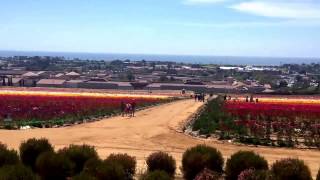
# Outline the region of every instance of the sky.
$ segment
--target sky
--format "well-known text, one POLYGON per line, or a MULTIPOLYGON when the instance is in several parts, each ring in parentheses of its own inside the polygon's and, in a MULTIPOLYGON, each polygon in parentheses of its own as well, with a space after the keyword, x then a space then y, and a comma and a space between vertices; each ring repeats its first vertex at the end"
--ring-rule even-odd
POLYGON ((314 0, 5 0, 0 2, 0 50, 33 51, 76 52, 109 53, 167 54, 182 55, 207 55, 240 56, 297 57, 320 57, 320 0, 314 0))

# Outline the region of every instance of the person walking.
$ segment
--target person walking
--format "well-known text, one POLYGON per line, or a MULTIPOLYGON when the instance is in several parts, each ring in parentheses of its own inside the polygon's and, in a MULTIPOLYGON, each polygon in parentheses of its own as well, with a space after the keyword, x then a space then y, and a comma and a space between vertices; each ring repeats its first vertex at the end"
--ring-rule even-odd
POLYGON ((131 109, 132 113, 132 117, 136 116, 135 115, 136 103, 134 100, 131 104, 131 108, 133 109, 131 109))
POLYGON ((122 101, 121 100, 120 109, 122 117, 124 117, 125 112, 126 108, 126 104, 122 101))

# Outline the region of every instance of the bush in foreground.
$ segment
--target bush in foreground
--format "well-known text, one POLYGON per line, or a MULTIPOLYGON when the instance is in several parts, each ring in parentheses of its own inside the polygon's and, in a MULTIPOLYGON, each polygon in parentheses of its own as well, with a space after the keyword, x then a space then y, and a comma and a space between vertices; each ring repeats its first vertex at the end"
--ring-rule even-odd
POLYGON ((268 168, 268 164, 266 160, 261 156, 251 151, 239 151, 234 154, 227 160, 226 167, 225 171, 227 180, 237 180, 239 174, 243 171, 247 169, 263 170, 267 170, 268 168))
POLYGON ((106 160, 107 161, 109 161, 117 163, 121 165, 124 169, 128 179, 133 179, 134 173, 135 175, 136 167, 136 159, 134 157, 130 156, 127 154, 110 154, 106 160))
POLYGON ((298 180, 312 180, 311 174, 309 169, 308 166, 305 165, 304 161, 298 159, 294 159, 288 158, 289 159, 285 159, 277 161, 272 165, 271 170, 272 175, 274 179, 279 180, 293 180, 291 179, 298 180))
POLYGON ((96 175, 97 179, 104 180, 126 180, 127 178, 127 176, 123 167, 118 163, 109 161, 106 161, 101 164, 97 166, 97 171, 96 175))
POLYGON ((218 173, 222 173, 223 171, 223 163, 224 161, 221 153, 216 149, 215 148, 204 145, 199 145, 189 149, 184 152, 182 160, 182 169, 184 176, 185 179, 190 180, 194 179, 198 173, 199 173, 206 168, 210 170, 214 171, 218 173))
POLYGON ((33 174, 32 170, 28 168, 21 164, 18 164, 14 165, 10 165, 4 166, 0 168, 0 179, 3 180, 36 180, 36 176, 33 174))
POLYGON ((102 166, 103 162, 101 159, 97 158, 92 158, 88 160, 85 164, 83 170, 84 173, 94 176, 96 175, 98 171, 98 167, 102 166))
POLYGON ((165 171, 168 175, 172 177, 175 175, 176 165, 174 158, 167 153, 163 152, 157 152, 150 154, 146 161, 148 168, 148 170, 149 172, 158 170, 163 171, 165 171))
POLYGON ((66 179, 66 177, 70 177, 73 165, 71 161, 63 156, 63 155, 52 152, 46 152, 41 154, 38 158, 36 162, 36 169, 41 178, 45 180, 53 180, 66 179))
POLYGON ((14 150, 9 150, 6 145, 0 143, 0 167, 4 166, 5 165, 11 165, 18 164, 19 162, 19 158, 18 153, 14 150))
POLYGON ((82 172, 82 173, 79 174, 73 177, 72 180, 96 180, 98 179, 93 176, 87 173, 82 172))
POLYGON ((21 143, 19 150, 20 150, 20 157, 23 164, 30 167, 34 170, 35 170, 35 164, 38 157, 41 153, 46 152, 53 152, 53 148, 51 144, 49 143, 47 139, 41 138, 43 139, 37 139, 34 138, 30 139, 21 143))
POLYGON ((76 174, 80 173, 83 169, 85 163, 90 159, 94 158, 98 158, 98 155, 94 147, 93 146, 85 145, 71 145, 68 147, 66 147, 58 151, 59 154, 61 154, 67 158, 72 162, 75 164, 73 171, 74 174, 76 174))
POLYGON ((172 180, 172 176, 171 178, 170 175, 164 171, 160 170, 156 170, 154 171, 149 171, 144 174, 140 177, 140 180, 172 180))

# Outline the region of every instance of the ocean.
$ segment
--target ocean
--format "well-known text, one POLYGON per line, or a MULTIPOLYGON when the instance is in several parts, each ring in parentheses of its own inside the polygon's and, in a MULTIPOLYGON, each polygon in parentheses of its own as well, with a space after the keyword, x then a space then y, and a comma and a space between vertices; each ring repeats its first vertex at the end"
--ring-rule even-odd
POLYGON ((255 65, 276 66, 289 63, 294 64, 299 64, 306 63, 304 64, 316 63, 320 63, 320 58, 306 58, 284 57, 248 57, 226 56, 207 56, 185 55, 164 55, 130 54, 102 53, 83 53, 61 52, 56 52, 18 51, 0 51, 0 57, 21 56, 55 56, 64 57, 67 59, 72 59, 77 58, 83 60, 104 60, 108 61, 117 60, 127 60, 127 59, 135 61, 143 60, 150 61, 167 61, 189 63, 209 64, 228 65, 255 65))

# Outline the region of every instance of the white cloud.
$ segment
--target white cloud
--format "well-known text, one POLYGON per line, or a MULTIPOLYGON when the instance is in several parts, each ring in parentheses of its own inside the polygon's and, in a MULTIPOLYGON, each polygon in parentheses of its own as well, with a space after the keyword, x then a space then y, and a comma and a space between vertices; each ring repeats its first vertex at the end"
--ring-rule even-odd
POLYGON ((203 4, 211 4, 220 3, 228 1, 229 0, 184 0, 183 3, 188 5, 203 4))
POLYGON ((271 17, 285 18, 292 19, 320 19, 320 5, 316 3, 312 3, 311 1, 295 1, 291 2, 287 1, 278 2, 269 0, 269 1, 264 0, 256 1, 258 0, 254 1, 244 2, 238 4, 232 5, 230 8, 234 9, 238 11, 244 12, 260 16, 271 17))
POLYGON ((174 25, 190 27, 197 28, 215 28, 213 29, 220 28, 245 28, 274 27, 318 27, 320 26, 320 22, 319 20, 315 20, 311 21, 310 20, 301 22, 302 21, 294 20, 286 20, 282 21, 277 21, 273 22, 267 21, 261 21, 241 22, 235 22, 217 23, 213 23, 183 22, 174 22, 168 23, 167 21, 167 24, 174 25))

